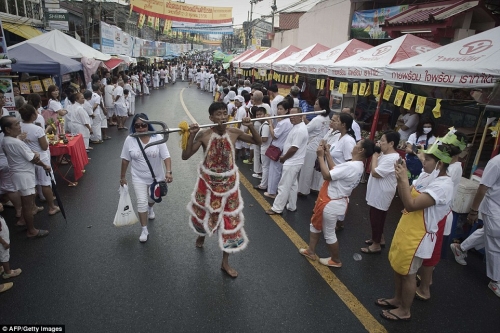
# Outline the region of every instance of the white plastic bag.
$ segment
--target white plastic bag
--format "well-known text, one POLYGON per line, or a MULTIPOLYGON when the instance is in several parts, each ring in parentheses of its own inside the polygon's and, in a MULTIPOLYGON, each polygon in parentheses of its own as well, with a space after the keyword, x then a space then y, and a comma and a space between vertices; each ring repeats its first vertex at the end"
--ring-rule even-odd
POLYGON ((128 185, 124 185, 119 188, 120 197, 117 212, 116 212, 113 224, 118 227, 135 224, 139 221, 134 211, 128 189, 128 185))

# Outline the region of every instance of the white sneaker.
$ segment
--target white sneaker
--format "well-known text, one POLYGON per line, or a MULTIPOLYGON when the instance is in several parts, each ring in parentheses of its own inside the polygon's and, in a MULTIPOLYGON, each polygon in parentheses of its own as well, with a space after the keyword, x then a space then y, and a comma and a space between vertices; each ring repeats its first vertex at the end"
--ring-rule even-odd
POLYGON ((496 282, 490 281, 488 285, 489 288, 494 292, 496 296, 500 297, 500 286, 499 282, 496 282))
POLYGON ((451 251, 453 252, 456 262, 460 264, 461 265, 467 265, 467 263, 465 260, 466 256, 467 258, 467 253, 461 250, 460 245, 456 243, 451 243, 453 244, 450 244, 451 251))
POLYGON ((256 173, 255 173, 251 175, 253 176, 252 177, 260 179, 262 179, 262 176, 256 173))
POLYGON ((155 219, 155 214, 153 208, 154 207, 148 207, 148 219, 151 220, 155 219))
POLYGON ((149 233, 147 230, 142 230, 139 240, 143 243, 147 241, 149 233))

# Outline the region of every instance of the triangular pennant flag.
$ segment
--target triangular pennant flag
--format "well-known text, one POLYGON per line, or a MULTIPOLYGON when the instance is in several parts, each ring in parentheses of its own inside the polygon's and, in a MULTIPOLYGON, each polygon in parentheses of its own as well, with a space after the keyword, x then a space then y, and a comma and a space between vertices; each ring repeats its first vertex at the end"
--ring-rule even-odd
POLYGON ((364 96, 365 94, 366 88, 366 84, 367 83, 364 82, 360 83, 359 88, 359 94, 360 96, 364 96))
POLYGON ((352 95, 354 96, 358 95, 358 89, 359 83, 355 82, 354 84, 353 82, 352 95))
POLYGON ((377 96, 378 94, 379 96, 380 81, 375 81, 373 87, 373 95, 377 96))
POLYGON ((384 92, 383 99, 387 101, 389 101, 390 98, 393 90, 393 87, 389 85, 386 85, 384 92))
POLYGON ((404 105, 404 108, 408 110, 410 109, 412 105, 415 98, 415 95, 410 93, 407 93, 404 105))
POLYGON ((397 106, 401 106, 405 92, 401 90, 398 90, 396 94, 396 96, 393 103, 397 106))
POLYGON ((441 104, 442 99, 436 99, 436 104, 432 111, 434 116, 434 118, 440 118, 441 116, 441 112, 440 107, 441 109, 441 104))
POLYGON ((422 96, 418 96, 417 99, 416 107, 415 112, 421 114, 424 112, 426 101, 427 98, 422 96))

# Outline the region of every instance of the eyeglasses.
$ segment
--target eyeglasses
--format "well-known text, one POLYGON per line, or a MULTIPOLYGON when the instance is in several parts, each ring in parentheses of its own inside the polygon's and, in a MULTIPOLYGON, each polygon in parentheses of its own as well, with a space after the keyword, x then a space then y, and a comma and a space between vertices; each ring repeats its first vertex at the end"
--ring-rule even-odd
POLYGON ((139 128, 147 128, 148 126, 148 124, 144 123, 135 123, 134 126, 134 128, 138 129, 139 128))

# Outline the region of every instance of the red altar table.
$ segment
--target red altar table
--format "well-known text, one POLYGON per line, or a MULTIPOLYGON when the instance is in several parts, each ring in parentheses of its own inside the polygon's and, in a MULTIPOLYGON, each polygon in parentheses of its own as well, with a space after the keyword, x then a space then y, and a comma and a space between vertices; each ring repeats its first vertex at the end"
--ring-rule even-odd
MULTIPOLYGON (((57 156, 66 155, 70 156, 71 164, 74 170, 74 175, 75 181, 82 177, 85 171, 85 167, 88 163, 88 156, 85 147, 82 135, 79 134, 73 137, 70 135, 66 135, 68 140, 68 144, 63 144, 51 145, 49 146, 51 156, 57 156)), ((56 164, 55 169, 59 168, 56 164)))

